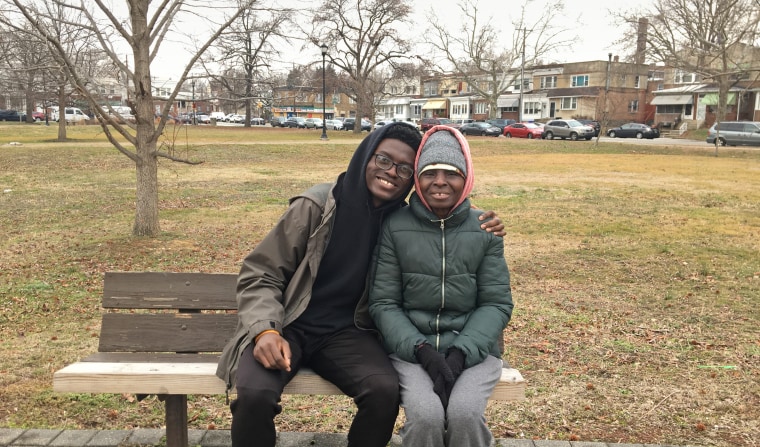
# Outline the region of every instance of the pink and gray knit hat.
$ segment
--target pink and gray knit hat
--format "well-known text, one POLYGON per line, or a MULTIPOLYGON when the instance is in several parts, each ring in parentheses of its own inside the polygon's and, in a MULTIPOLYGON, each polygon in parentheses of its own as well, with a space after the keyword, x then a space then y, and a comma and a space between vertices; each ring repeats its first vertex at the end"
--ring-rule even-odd
MULTIPOLYGON (((436 125, 426 132, 422 139, 415 163, 415 186, 419 191, 418 177, 422 172, 432 169, 442 169, 456 171, 466 179, 462 195, 454 208, 463 202, 469 195, 472 190, 474 182, 474 174, 469 146, 465 137, 457 130, 448 126, 436 125)), ((420 194, 423 204, 429 207, 420 194)))

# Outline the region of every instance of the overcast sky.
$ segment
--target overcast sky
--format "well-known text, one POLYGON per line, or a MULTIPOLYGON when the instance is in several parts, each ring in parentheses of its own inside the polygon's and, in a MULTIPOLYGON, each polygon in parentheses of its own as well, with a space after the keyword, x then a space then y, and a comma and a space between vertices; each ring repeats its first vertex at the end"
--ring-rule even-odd
MULTIPOLYGON (((613 42, 620 38, 626 25, 615 21, 610 15, 610 11, 626 11, 649 7, 653 0, 565 0, 565 20, 560 26, 568 29, 567 38, 575 37, 575 43, 552 57, 552 61, 563 62, 572 62, 592 60, 607 60, 608 52, 623 57, 626 52, 613 46, 613 42)), ((413 0, 414 20, 417 25, 411 28, 409 38, 413 40, 423 38, 422 34, 428 26, 427 14, 433 6, 437 14, 448 25, 454 27, 462 25, 461 12, 458 5, 462 0, 413 0)), ((505 38, 510 38, 513 28, 505 13, 510 7, 515 9, 514 14, 519 13, 519 6, 521 2, 510 0, 478 0, 480 17, 493 16, 492 23, 497 30, 502 30, 505 38)), ((159 57, 152 67, 153 75, 164 78, 178 75, 181 67, 189 58, 179 46, 164 42, 159 57)), ((313 54, 309 54, 308 49, 300 52, 300 44, 296 43, 293 49, 284 53, 285 63, 281 64, 280 70, 284 72, 294 64, 301 64, 319 60, 321 56, 318 48, 314 48, 313 54)), ((547 0, 529 0, 530 9, 538 13, 543 7, 553 7, 557 1, 547 0)), ((278 5, 304 4, 304 0, 278 0, 278 5)))

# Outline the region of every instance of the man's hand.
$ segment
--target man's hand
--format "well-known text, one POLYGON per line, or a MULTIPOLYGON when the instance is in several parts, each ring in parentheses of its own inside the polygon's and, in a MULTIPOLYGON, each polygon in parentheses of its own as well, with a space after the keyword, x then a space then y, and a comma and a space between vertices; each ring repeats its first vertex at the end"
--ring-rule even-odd
POLYGON ((291 353, 288 342, 278 333, 271 332, 263 334, 256 342, 253 351, 253 357, 266 368, 271 369, 277 369, 287 371, 291 371, 290 363, 291 353))
POLYGON ((486 221, 481 224, 481 228, 487 232, 492 232, 495 236, 504 237, 506 234, 504 230, 504 225, 500 219, 493 210, 489 210, 480 215, 479 218, 480 221, 486 221))

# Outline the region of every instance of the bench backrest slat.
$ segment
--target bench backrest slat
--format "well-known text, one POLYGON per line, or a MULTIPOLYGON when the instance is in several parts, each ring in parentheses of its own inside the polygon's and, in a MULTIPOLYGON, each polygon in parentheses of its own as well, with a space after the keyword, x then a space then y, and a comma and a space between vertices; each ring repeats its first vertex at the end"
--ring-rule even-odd
POLYGON ((237 310, 236 293, 237 274, 146 272, 105 272, 102 307, 114 309, 169 309, 192 310, 237 310))
POLYGON ((164 313, 160 314, 107 313, 103 315, 99 346, 99 352, 220 352, 235 330, 237 322, 237 315, 233 313, 164 313))

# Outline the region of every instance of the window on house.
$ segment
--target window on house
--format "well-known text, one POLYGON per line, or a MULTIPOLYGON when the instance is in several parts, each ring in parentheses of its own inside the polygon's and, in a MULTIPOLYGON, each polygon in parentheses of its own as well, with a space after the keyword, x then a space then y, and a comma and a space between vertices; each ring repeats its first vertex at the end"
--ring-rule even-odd
POLYGON ((536 114, 540 113, 541 109, 541 103, 539 102, 524 102, 523 107, 523 113, 526 114, 536 114))
POLYGON ((540 88, 544 89, 549 88, 556 88, 557 86, 557 76, 545 76, 541 78, 540 84, 540 88))
POLYGON ((636 75, 634 79, 634 88, 640 88, 640 76, 636 75))
POLYGON ((685 72, 682 70, 678 70, 675 74, 674 82, 678 84, 681 83, 692 83, 697 82, 697 78, 696 74, 692 73, 685 72))
POLYGON ((502 111, 507 112, 518 112, 519 108, 516 106, 513 106, 509 107, 504 107, 503 106, 502 111))
POLYGON ((683 106, 675 104, 666 104, 664 105, 657 105, 656 110, 658 114, 666 114, 683 113, 683 106))
POLYGON ((637 100, 633 100, 629 102, 628 111, 632 113, 638 111, 639 103, 639 101, 637 100))
POLYGON ((396 105, 395 108, 395 114, 398 115, 402 114, 403 112, 403 105, 396 105))
POLYGON ((571 83, 572 87, 579 87, 588 86, 589 84, 589 76, 587 75, 574 75, 571 79, 571 83))
POLYGON ((576 109, 577 107, 577 97, 566 97, 561 99, 561 109, 563 110, 567 110, 576 109))
POLYGON ((482 102, 480 102, 475 104, 475 113, 479 114, 483 114, 487 113, 487 107, 486 103, 482 102))
POLYGON ((418 104, 416 105, 411 106, 413 116, 421 116, 421 107, 423 106, 418 104))

